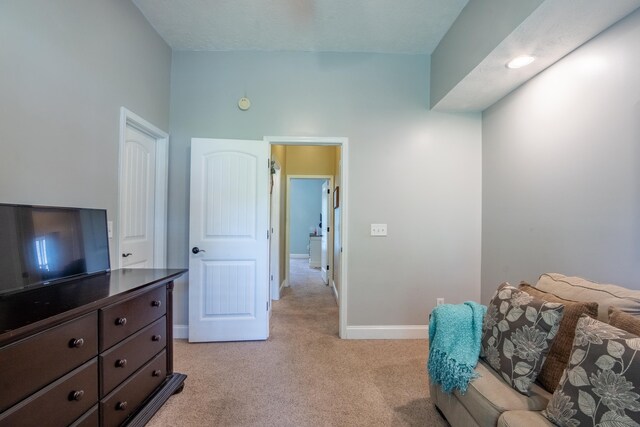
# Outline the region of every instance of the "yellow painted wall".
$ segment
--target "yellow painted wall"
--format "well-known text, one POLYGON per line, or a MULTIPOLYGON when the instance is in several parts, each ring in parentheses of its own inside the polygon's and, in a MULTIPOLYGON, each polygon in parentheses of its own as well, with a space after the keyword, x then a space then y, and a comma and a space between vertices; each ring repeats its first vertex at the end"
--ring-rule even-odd
POLYGON ((285 177, 286 163, 286 147, 282 145, 271 145, 271 152, 272 160, 276 160, 281 167, 282 173, 285 177))
POLYGON ((285 146, 286 154, 287 168, 286 173, 289 175, 335 175, 335 156, 336 146, 285 146))
MULTIPOLYGON (((342 209, 338 208, 339 209, 333 209, 334 215, 333 221, 334 227, 333 226, 334 238, 333 243, 334 247, 333 256, 333 274, 332 274, 336 289, 339 295, 341 291, 340 287, 341 261, 340 252, 342 245, 340 237, 342 225, 341 215, 342 209)), ((341 160, 341 147, 335 147, 334 164, 334 168, 335 172, 334 177, 334 191, 336 186, 342 187, 340 162, 341 160)), ((340 194, 342 200, 344 195, 340 194)), ((342 201, 341 201, 340 205, 342 205, 342 201)))

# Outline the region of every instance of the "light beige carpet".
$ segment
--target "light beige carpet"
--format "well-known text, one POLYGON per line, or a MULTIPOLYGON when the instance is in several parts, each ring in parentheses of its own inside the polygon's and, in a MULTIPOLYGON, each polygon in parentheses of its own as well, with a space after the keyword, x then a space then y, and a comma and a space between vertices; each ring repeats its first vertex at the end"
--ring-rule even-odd
POLYGON ((188 375, 183 393, 173 396, 150 422, 152 426, 447 426, 428 398, 428 381, 425 370, 428 349, 426 340, 339 340, 338 335, 338 308, 331 289, 322 283, 318 270, 309 269, 306 260, 292 259, 291 287, 285 289, 281 299, 274 301, 269 340, 260 342, 190 344, 180 339, 175 342, 175 370, 188 375))

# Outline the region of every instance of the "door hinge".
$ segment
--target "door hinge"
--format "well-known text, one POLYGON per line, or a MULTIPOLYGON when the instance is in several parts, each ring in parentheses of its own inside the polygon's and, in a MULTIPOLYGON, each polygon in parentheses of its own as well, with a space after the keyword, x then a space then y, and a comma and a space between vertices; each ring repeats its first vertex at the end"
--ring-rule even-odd
POLYGON ((327 189, 327 194, 330 194, 330 189, 327 189))
POLYGON ((269 230, 267 229, 266 233, 267 241, 269 239, 270 235, 269 230))
POLYGON ((270 310, 269 309, 269 301, 267 301, 266 304, 266 311, 270 310))
POLYGON ((271 162, 269 158, 267 160, 268 166, 269 171, 271 168, 271 162))
POLYGON ((327 265, 326 268, 327 271, 329 271, 329 265, 327 265))
POLYGON ((330 232, 330 227, 327 227, 327 232, 330 232))
POLYGON ((273 275, 271 275, 270 278, 271 281, 273 281, 273 275))

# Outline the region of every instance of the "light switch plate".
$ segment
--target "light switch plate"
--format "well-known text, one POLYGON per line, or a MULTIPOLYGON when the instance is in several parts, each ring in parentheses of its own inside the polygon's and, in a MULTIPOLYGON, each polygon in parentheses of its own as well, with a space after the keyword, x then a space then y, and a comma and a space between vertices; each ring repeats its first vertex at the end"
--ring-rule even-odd
POLYGON ((371 224, 371 236, 381 237, 383 236, 387 236, 387 224, 371 224))

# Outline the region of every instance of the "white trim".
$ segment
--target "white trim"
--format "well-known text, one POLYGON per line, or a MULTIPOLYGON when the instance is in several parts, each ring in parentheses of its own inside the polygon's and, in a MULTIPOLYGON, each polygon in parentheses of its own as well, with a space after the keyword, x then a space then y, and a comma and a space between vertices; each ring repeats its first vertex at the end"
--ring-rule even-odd
POLYGON ((118 204, 115 240, 117 263, 112 263, 121 267, 122 260, 120 246, 121 203, 122 193, 120 182, 122 174, 122 157, 126 135, 126 129, 128 125, 148 134, 156 140, 156 165, 154 219, 154 268, 166 268, 167 234, 167 210, 168 188, 168 153, 169 135, 143 118, 124 107, 120 107, 120 116, 119 155, 118 182, 118 204))
POLYGON ((307 259, 311 256, 308 254, 290 254, 290 258, 299 259, 307 259))
POLYGON ((288 283, 288 282, 285 278, 280 285, 280 295, 282 295, 282 292, 284 288, 289 286, 288 283))
POLYGON ((298 137, 276 136, 265 136, 264 140, 270 144, 287 145, 316 145, 341 146, 341 174, 340 195, 341 201, 340 205, 341 213, 341 244, 342 248, 341 259, 341 273, 340 275, 341 297, 339 301, 339 336, 344 339, 347 338, 347 327, 348 317, 347 308, 348 286, 348 235, 349 237, 348 229, 349 223, 348 219, 349 199, 348 182, 349 184, 349 139, 345 137, 298 137))
POLYGON ((270 159, 273 170, 274 168, 276 173, 270 174, 271 184, 270 204, 269 215, 270 232, 269 253, 269 265, 270 275, 269 279, 270 297, 273 300, 280 300, 279 290, 280 280, 280 262, 281 244, 280 239, 281 203, 282 173, 280 165, 276 159, 270 159))
POLYGON ((382 325, 380 326, 347 326, 347 331, 346 338, 349 339, 428 339, 428 325, 382 325))
POLYGON ((337 289, 335 285, 335 282, 332 278, 331 283, 331 287, 333 291, 335 297, 338 304, 339 306, 339 295, 337 289))
POLYGON ((173 328, 173 338, 176 339, 188 339, 189 335, 189 326, 187 325, 174 325, 173 328))

